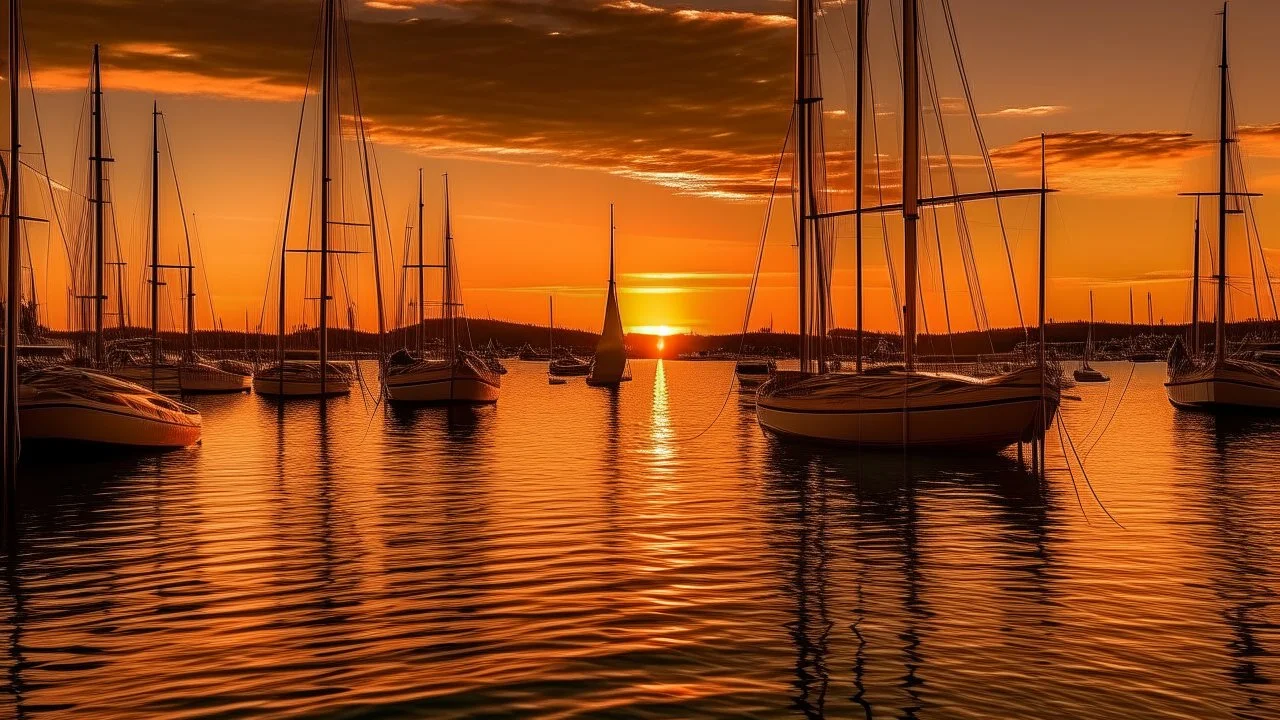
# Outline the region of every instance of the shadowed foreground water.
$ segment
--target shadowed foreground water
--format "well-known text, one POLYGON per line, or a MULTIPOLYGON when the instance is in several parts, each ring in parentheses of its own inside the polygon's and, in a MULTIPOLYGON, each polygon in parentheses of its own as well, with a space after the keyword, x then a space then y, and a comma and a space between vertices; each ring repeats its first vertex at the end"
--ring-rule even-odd
POLYGON ((393 411, 361 398, 279 405, 254 396, 196 398, 207 428, 202 446, 161 456, 24 460, 20 553, 7 564, 0 589, 0 639, 7 657, 0 717, 193 717, 226 716, 586 717, 1277 718, 1275 597, 1280 531, 1280 420, 1222 421, 1173 411, 1163 396, 1161 365, 1139 365, 1113 423, 1107 421, 1133 365, 1103 365, 1114 383, 1075 389, 1083 401, 1065 403, 1064 418, 1082 457, 1105 426, 1086 462, 1094 488, 1125 530, 1108 521, 1079 477, 1067 476, 1056 436, 1048 446, 1055 459, 1044 487, 1020 472, 1012 457, 978 462, 794 449, 763 437, 748 397, 732 394, 717 424, 695 440, 725 402, 730 363, 639 362, 620 391, 547 385, 542 364, 512 362, 498 407, 393 411))

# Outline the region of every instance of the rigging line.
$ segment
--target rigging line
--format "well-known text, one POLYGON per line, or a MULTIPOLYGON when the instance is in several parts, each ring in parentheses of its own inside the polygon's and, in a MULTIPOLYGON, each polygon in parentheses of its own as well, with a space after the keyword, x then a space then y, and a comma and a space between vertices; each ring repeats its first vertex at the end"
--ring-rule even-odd
MULTIPOLYGON (((993 192, 999 188, 994 168, 981 126, 960 49, 958 35, 956 30, 949 0, 940 0, 960 78, 979 148, 993 192)), ((1010 247, 1000 198, 995 198, 995 203, 997 216, 1007 257, 1019 323, 1025 336, 1029 337, 1024 318, 1012 251, 1010 247)))
MULTIPOLYGON (((53 192, 53 181, 49 175, 46 151, 39 109, 36 98, 28 48, 24 42, 22 46, 23 55, 25 60, 29 91, 32 99, 33 117, 35 123, 37 138, 40 149, 44 177, 49 193, 50 206, 66 253, 70 264, 72 256, 61 214, 58 209, 58 204, 53 192)), ((48 285, 49 279, 49 254, 52 243, 46 243, 45 279, 45 298, 49 297, 48 285)), ((71 266, 71 278, 75 277, 75 267, 71 266)))
MULTIPOLYGON (((749 287, 737 358, 741 358, 745 349, 745 340, 749 329, 752 310, 762 264, 778 186, 794 127, 796 113, 792 112, 790 118, 775 173, 768 201, 766 205, 753 275, 749 287)), ((696 441, 706 434, 720 419, 732 396, 734 383, 736 379, 736 362, 735 371, 731 374, 721 406, 709 424, 696 434, 686 439, 673 439, 673 444, 684 444, 696 441)))
POLYGON ((1086 485, 1098 506, 1114 524, 1123 529, 1128 529, 1114 517, 1098 495, 1089 478, 1084 463, 1080 458, 1070 434, 1063 421, 1061 415, 1057 418, 1060 426, 1060 430, 1065 433, 1067 441, 1079 465, 1081 471, 1081 475, 1086 485))
POLYGON ((1082 442, 1088 441, 1098 426, 1107 408, 1111 392, 1112 383, 1106 383, 1106 394, 1094 422, 1084 436, 1082 442))
MULTIPOLYGON (((871 56, 869 52, 866 60, 868 89, 872 118, 871 124, 878 202, 881 206, 885 204, 879 135, 879 123, 877 119, 874 75, 871 65, 871 56)), ((905 333, 903 315, 903 308, 889 234, 886 213, 880 213, 881 232, 894 307, 894 315, 897 320, 899 334, 905 333)))
MULTIPOLYGON (((985 327, 993 355, 995 350, 976 260, 974 254, 966 207, 965 203, 956 203, 953 210, 957 228, 957 241, 959 246, 976 327, 980 332, 985 327)), ((922 16, 920 20, 920 29, 923 39, 922 48, 928 88, 936 111, 941 144, 953 196, 961 193, 950 148, 947 130, 942 113, 940 94, 928 33, 926 18, 922 16)))
POLYGON ((1260 230, 1257 220, 1252 197, 1246 197, 1246 201, 1248 210, 1247 221, 1252 223, 1254 231, 1254 237, 1256 241, 1263 270, 1264 277, 1269 293, 1273 309, 1273 316, 1280 321, 1280 309, 1278 309, 1274 286, 1267 263, 1266 254, 1263 249, 1260 230))
POLYGON ((1063 453, 1064 461, 1070 477, 1073 490, 1083 517, 1088 525, 1092 525, 1084 506, 1076 483, 1074 471, 1071 466, 1070 460, 1067 454, 1067 449, 1068 445, 1064 437, 1063 422, 1061 415, 1059 413, 1056 417, 1056 425, 1060 439, 1060 447, 1063 453))
MULTIPOLYGON (((952 329, 946 278, 938 209, 934 208, 929 212, 933 219, 934 231, 934 237, 937 249, 937 265, 939 274, 945 321, 951 358, 955 363, 955 349, 952 329)), ((928 133, 924 132, 921 137, 927 171, 924 175, 930 196, 935 195, 934 182, 929 150, 928 133)), ((940 109, 935 101, 934 106, 939 125, 941 125, 940 109)), ((928 222, 924 226, 925 241, 923 245, 927 248, 928 222)), ((923 288, 921 283, 921 306, 924 307, 923 288)), ((926 332, 928 332, 928 327, 926 318, 926 332)), ((931 349, 933 346, 933 339, 931 338, 931 349)))

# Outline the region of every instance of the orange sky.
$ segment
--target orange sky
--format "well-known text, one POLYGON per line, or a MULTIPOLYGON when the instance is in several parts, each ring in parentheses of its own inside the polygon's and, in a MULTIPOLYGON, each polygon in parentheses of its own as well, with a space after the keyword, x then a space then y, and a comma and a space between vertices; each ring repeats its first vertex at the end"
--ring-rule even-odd
MULTIPOLYGON (((416 168, 426 168, 429 236, 439 233, 439 175, 452 177, 455 234, 468 313, 543 324, 548 293, 557 296, 557 324, 596 330, 603 311, 609 202, 617 203, 619 281, 624 324, 732 333, 740 326, 772 169, 790 113, 792 33, 789 3, 772 0, 661 2, 435 0, 353 4, 352 41, 366 113, 376 142, 395 245, 416 190, 416 168)), ((1199 142, 1213 132, 1215 3, 1208 0, 1026 3, 1019 0, 956 0, 953 7, 977 108, 1004 186, 1034 182, 1034 158, 1025 140, 1043 131, 1054 134, 1050 182, 1063 190, 1051 205, 1050 317, 1064 319, 1086 316, 1089 288, 1096 292, 1099 320, 1127 321, 1130 286, 1145 318, 1145 292, 1153 292, 1157 319, 1187 319, 1192 205, 1173 196, 1180 190, 1209 188, 1211 149, 1199 142)), ((283 205, 302 85, 319 3, 309 0, 254 3, 196 0, 181 5, 54 0, 27 4, 27 31, 52 175, 68 183, 73 146, 93 41, 102 42, 119 218, 137 218, 148 161, 150 103, 156 96, 167 114, 187 208, 197 215, 215 306, 229 328, 260 318, 283 205)), ((1280 108, 1267 74, 1277 61, 1268 30, 1280 24, 1280 7, 1268 0, 1237 0, 1232 6, 1234 89, 1253 190, 1268 193, 1280 184, 1280 108)), ((790 212, 784 202, 775 210, 752 327, 795 328, 790 212)), ((849 60, 841 7, 830 3, 823 26, 829 146, 835 156, 849 143, 842 63, 849 60)), ((1016 324, 1016 311, 991 211, 974 209, 975 245, 992 324, 1016 324)), ((1015 200, 1004 207, 1027 320, 1034 316, 1035 200, 1015 200)), ((868 227, 867 320, 873 330, 895 327, 878 223, 868 227)), ((835 278, 837 324, 853 324, 852 243, 843 224, 835 278)), ((958 260, 948 260, 952 321, 958 331, 974 325, 958 260)), ((923 281, 931 330, 942 324, 937 280, 923 281)), ((891 74, 886 14, 872 61, 891 74)), ((1266 196, 1257 204, 1264 243, 1279 216, 1266 196)), ((56 289, 46 293, 52 324, 66 324, 56 289)), ((897 154, 891 113, 882 120, 886 154, 897 154)), ((56 261, 45 282, 57 288, 66 280, 56 261)), ((124 221, 120 228, 131 248, 141 228, 124 221)), ((900 254, 900 232, 890 220, 890 242, 900 254)), ((898 100, 884 75, 883 102, 898 100)))

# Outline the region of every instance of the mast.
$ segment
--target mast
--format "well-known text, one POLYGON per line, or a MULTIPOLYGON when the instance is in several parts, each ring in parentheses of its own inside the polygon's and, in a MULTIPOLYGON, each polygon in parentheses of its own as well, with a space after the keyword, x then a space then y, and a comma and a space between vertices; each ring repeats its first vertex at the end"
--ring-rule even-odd
POLYGON ((1220 364, 1225 360, 1226 350, 1226 300, 1227 268, 1226 257, 1227 245, 1226 236, 1227 214, 1227 156, 1229 144, 1228 131, 1228 28, 1227 3, 1224 1, 1222 15, 1222 47, 1220 71, 1220 112, 1218 214, 1218 263, 1219 267, 1217 293, 1217 311, 1215 319, 1215 366, 1220 364))
POLYGON ((615 293, 615 236, 616 228, 614 214, 614 204, 610 203, 610 223, 609 248, 610 254, 609 277, 609 294, 615 293))
POLYGON ((1092 343, 1092 338, 1094 319, 1094 294, 1092 289, 1089 294, 1089 304, 1090 308, 1089 321, 1086 343, 1084 349, 1084 361, 1087 366, 1092 343))
POLYGON ((420 359, 424 357, 425 349, 425 284, 424 227, 423 170, 419 167, 419 174, 417 216, 417 222, 418 278, 417 304, 418 314, 418 355, 420 359))
POLYGON ((448 175, 444 174, 444 181, 444 277, 443 300, 446 323, 446 341, 448 345, 448 356, 451 368, 457 357, 455 315, 455 303, 453 293, 453 272, 451 216, 449 190, 448 175))
POLYGON ((321 105, 321 181, 320 262, 319 326, 320 393, 323 397, 327 390, 328 350, 328 320, 327 309, 329 297, 328 287, 329 275, 329 186, 330 142, 329 138, 331 99, 330 95, 331 67, 333 60, 333 22, 334 0, 325 0, 323 24, 324 42, 323 47, 321 105))
POLYGON ((810 369, 810 349, 808 329, 807 285, 808 209, 806 198, 809 191, 809 113, 807 93, 808 81, 807 50, 813 19, 811 0, 797 0, 796 121, 795 169, 797 178, 797 190, 796 203, 797 227, 799 315, 799 354, 800 370, 807 373, 810 369))
POLYGON ((1199 308, 1200 302, 1200 200, 1197 196, 1194 232, 1193 273, 1191 320, 1191 353, 1193 358, 1199 355, 1200 349, 1200 312, 1199 308))
POLYGON ((867 0, 858 0, 857 5, 856 71, 857 85, 855 96, 856 113, 855 128, 855 156, 856 160, 855 181, 855 236, 856 256, 855 261, 856 311, 855 372, 862 373, 864 319, 863 266, 863 224, 862 219, 864 174, 865 168, 864 157, 865 73, 867 34, 867 0))
POLYGON ((917 231, 920 163, 919 148, 919 86, 917 44, 917 0, 903 0, 903 49, 904 127, 902 160, 903 166, 903 204, 905 259, 905 281, 906 303, 904 310, 904 333, 903 344, 906 371, 914 371, 915 355, 918 267, 917 250, 917 231))
MULTIPOLYGON (((1047 171, 1045 159, 1045 135, 1041 134, 1041 184, 1040 207, 1039 252, 1038 318, 1040 333, 1037 361, 1038 366, 1041 372, 1042 396, 1043 396, 1044 375, 1046 364, 1046 329, 1045 325, 1046 309, 1046 276, 1047 254, 1047 171)), ((1039 429, 1043 432, 1046 428, 1042 427, 1039 429)))
POLYGON ((158 323, 159 263, 159 182, 158 103, 153 101, 152 171, 151 226, 150 310, 151 316, 151 389, 155 391, 157 370, 160 354, 160 347, 158 323))
POLYGON ((104 245, 104 214, 102 124, 102 94, 100 68, 100 47, 95 43, 92 64, 91 112, 93 117, 91 167, 93 183, 94 225, 94 329, 95 338, 94 359, 96 367, 101 367, 105 359, 104 336, 104 301, 105 297, 104 274, 105 268, 104 245))
POLYGON ((1149 290, 1147 294, 1148 308, 1148 324, 1149 328, 1154 328, 1154 320, 1153 301, 1152 294, 1149 290))
POLYGON ((553 296, 549 296, 548 300, 549 302, 549 358, 554 361, 554 313, 553 296))
POLYGON ((9 36, 10 152, 7 219, 7 292, 5 309, 4 422, 4 477, 5 525, 8 530, 14 529, 11 520, 16 514, 16 478, 19 444, 18 409, 18 372, 17 359, 21 269, 20 264, 20 111, 20 0, 9 0, 9 36))

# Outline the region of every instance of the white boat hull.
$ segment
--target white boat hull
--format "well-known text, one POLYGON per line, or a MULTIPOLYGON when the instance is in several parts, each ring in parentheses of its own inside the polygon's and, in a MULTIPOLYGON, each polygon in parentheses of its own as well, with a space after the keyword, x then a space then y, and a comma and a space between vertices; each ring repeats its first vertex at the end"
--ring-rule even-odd
POLYGON ((1253 363, 1227 360, 1222 366, 1194 369, 1187 372, 1173 373, 1166 384, 1166 391, 1171 404, 1178 408, 1221 412, 1280 411, 1280 374, 1273 369, 1253 363))
POLYGON ((247 392, 252 388, 252 376, 229 372, 210 366, 198 365, 181 367, 179 373, 179 384, 183 393, 200 393, 205 394, 247 392))
POLYGON ((202 432, 202 419, 198 412, 157 395, 139 386, 122 384, 113 378, 96 379, 97 374, 77 369, 54 368, 51 372, 36 372, 31 377, 45 379, 51 374, 59 374, 70 379, 69 383, 58 387, 40 380, 20 386, 19 409, 19 428, 23 441, 86 443, 153 449, 186 447, 200 442, 202 432))
POLYGON ((1051 424, 1059 402, 1057 385, 1047 384, 1042 392, 1039 370, 1031 369, 983 380, 941 374, 895 373, 880 375, 824 375, 801 379, 766 383, 759 391, 756 406, 760 426, 775 435, 824 443, 876 448, 927 447, 980 450, 999 449, 1033 437, 1037 426, 1051 424))
POLYGON ((423 367, 402 372, 388 373, 383 379, 389 401, 410 404, 488 404, 498 402, 502 380, 497 373, 486 370, 478 370, 465 362, 453 366, 423 367))
POLYGON ((162 365, 155 368, 154 373, 150 366, 141 365, 110 368, 107 372, 110 376, 136 384, 161 394, 172 395, 180 394, 181 390, 178 366, 174 365, 162 365))
POLYGON ((354 375, 354 368, 350 363, 331 361, 323 385, 320 381, 320 363, 313 361, 286 361, 283 373, 279 365, 263 368, 253 376, 252 383, 254 392, 260 395, 284 399, 330 397, 350 394, 354 375))

